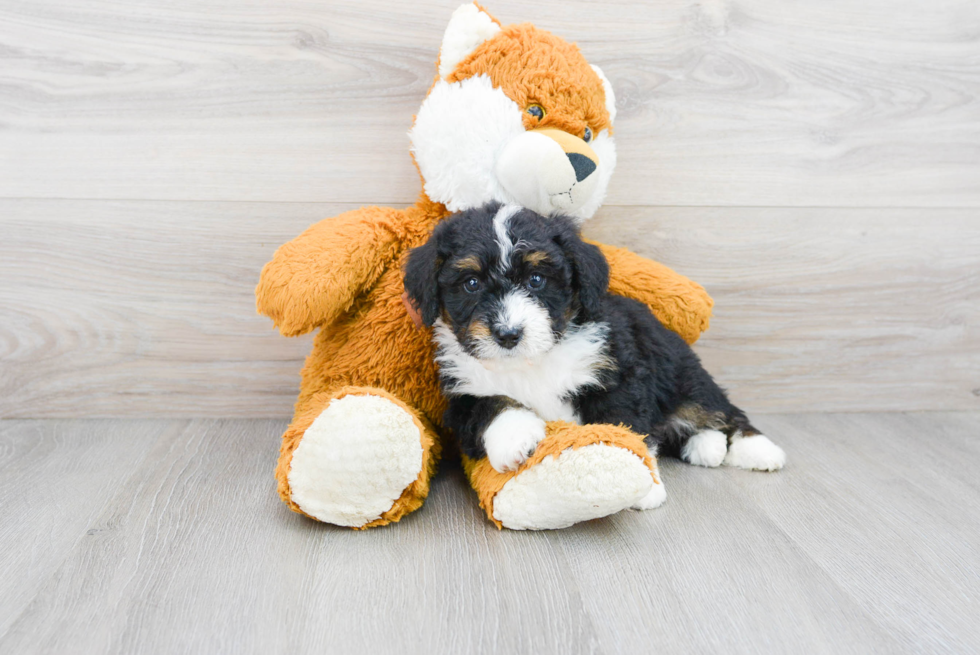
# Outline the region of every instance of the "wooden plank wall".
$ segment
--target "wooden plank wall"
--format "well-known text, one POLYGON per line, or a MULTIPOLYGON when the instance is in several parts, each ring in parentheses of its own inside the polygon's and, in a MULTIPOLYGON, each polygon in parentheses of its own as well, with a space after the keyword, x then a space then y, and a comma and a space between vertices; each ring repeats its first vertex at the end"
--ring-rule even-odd
MULTIPOLYGON (((309 340, 279 338, 267 320, 255 315, 251 292, 261 266, 277 246, 317 219, 364 204, 410 204, 420 186, 407 152, 407 130, 432 78, 440 37, 457 0, 413 2, 274 0, 127 0, 0 0, 0 417, 81 416, 288 416, 309 340)), ((574 1, 531 3, 498 0, 488 7, 505 22, 529 20, 573 40, 608 74, 617 92, 619 161, 606 205, 585 232, 661 260, 706 285, 718 301, 712 328, 697 347, 708 365, 749 411, 974 409, 980 406, 980 4, 973 0, 829 0, 818 4, 777 0, 666 0, 655 3, 574 1)))

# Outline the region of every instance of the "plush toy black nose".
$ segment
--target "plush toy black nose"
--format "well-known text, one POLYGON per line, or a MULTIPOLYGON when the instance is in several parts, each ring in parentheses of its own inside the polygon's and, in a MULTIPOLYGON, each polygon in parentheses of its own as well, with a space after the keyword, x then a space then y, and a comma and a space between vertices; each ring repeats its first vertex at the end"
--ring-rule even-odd
POLYGON ((574 170, 578 182, 582 181, 596 170, 596 163, 586 156, 578 153, 567 153, 567 156, 574 170))
POLYGON ((506 349, 512 349, 518 344, 522 336, 523 330, 520 328, 512 328, 508 327, 494 326, 492 330, 492 335, 495 341, 502 347, 506 349))

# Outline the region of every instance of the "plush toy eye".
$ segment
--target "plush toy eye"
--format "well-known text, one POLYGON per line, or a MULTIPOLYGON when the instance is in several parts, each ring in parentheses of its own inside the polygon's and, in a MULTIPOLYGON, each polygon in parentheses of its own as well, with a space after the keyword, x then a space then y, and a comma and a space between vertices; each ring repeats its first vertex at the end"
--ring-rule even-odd
POLYGON ((526 283, 528 288, 535 291, 538 291, 544 288, 546 282, 546 278, 539 274, 535 273, 530 275, 526 283))
POLYGON ((593 139, 593 135, 592 130, 588 127, 586 127, 584 132, 584 136, 583 138, 586 143, 589 143, 593 139))
POLYGON ((469 293, 474 293, 478 291, 481 287, 480 280, 477 278, 472 276, 463 281, 463 286, 464 290, 469 293))
POLYGON ((539 120, 543 119, 545 112, 542 106, 538 104, 532 104, 526 109, 527 113, 539 120))

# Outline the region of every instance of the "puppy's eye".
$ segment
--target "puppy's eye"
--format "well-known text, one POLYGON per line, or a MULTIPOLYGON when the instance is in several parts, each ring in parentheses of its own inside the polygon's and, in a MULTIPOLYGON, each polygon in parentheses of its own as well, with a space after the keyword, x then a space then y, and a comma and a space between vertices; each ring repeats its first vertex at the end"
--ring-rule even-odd
POLYGON ((471 276, 464 280, 462 285, 464 290, 469 293, 474 293, 480 290, 481 284, 479 279, 475 277, 471 276))
POLYGON ((530 275, 528 279, 526 284, 529 289, 536 291, 538 291, 544 288, 546 283, 546 278, 539 274, 535 273, 530 275))
POLYGON ((537 104, 533 104, 527 107, 526 112, 530 115, 540 120, 545 116, 545 110, 541 105, 537 104))
POLYGON ((583 140, 587 143, 591 142, 593 138, 593 134, 591 128, 587 127, 586 126, 584 133, 583 140))

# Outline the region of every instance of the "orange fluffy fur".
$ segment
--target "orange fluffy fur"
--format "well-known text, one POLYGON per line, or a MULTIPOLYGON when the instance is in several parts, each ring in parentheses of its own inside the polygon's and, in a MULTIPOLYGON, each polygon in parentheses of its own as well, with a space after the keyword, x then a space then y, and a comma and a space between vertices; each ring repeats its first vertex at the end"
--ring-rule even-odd
MULTIPOLYGON (((304 368, 293 421, 284 435, 276 474, 280 495, 293 511, 304 513, 292 499, 288 479, 292 455, 307 428, 331 400, 349 394, 372 394, 394 401, 413 416, 423 438, 423 469, 390 510, 362 528, 389 523, 420 507, 427 493, 440 451, 440 429, 445 402, 441 395, 430 332, 416 327, 403 304, 402 266, 409 250, 425 242, 435 225, 449 214, 444 206, 429 200, 423 193, 418 202, 408 209, 367 207, 319 222, 280 248, 263 270, 256 292, 258 311, 272 318, 283 335, 297 335, 321 328, 304 368)), ((525 115, 525 127, 552 126, 580 135, 587 124, 597 131, 611 127, 601 82, 575 46, 529 24, 508 26, 460 62, 448 82, 484 73, 521 106, 538 102, 548 109, 542 121, 525 115)), ((622 249, 599 244, 610 263, 612 292, 644 301, 667 326, 692 343, 708 325, 712 302, 702 287, 663 266, 622 249)), ((551 454, 590 443, 610 443, 631 449, 653 466, 639 437, 621 427, 554 424, 535 455, 517 472, 502 474, 492 470, 487 462, 466 462, 467 475, 492 521, 492 498, 509 479, 551 454)))

